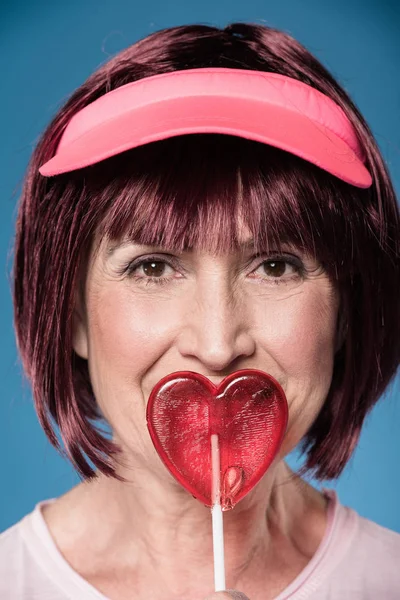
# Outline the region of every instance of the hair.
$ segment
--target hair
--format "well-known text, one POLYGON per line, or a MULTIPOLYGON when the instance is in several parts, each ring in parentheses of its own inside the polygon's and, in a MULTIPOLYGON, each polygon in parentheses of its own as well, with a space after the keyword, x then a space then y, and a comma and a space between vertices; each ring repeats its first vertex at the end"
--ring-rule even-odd
POLYGON ((121 449, 101 431, 102 417, 91 387, 87 361, 78 356, 72 348, 73 314, 76 290, 95 238, 116 240, 126 236, 138 243, 164 245, 179 249, 195 246, 219 252, 237 247, 237 212, 244 214, 247 226, 260 246, 290 241, 317 257, 341 294, 341 312, 347 331, 343 345, 336 353, 330 390, 319 415, 301 442, 305 457, 304 468, 320 479, 335 478, 341 473, 357 442, 365 417, 395 375, 400 355, 399 212, 391 179, 370 129, 349 96, 324 67, 302 45, 286 33, 262 25, 234 23, 222 29, 203 25, 178 26, 155 32, 122 51, 93 73, 73 94, 56 115, 35 147, 25 178, 17 216, 13 274, 14 288, 14 315, 18 349, 32 390, 39 421, 53 446, 68 457, 82 478, 94 478, 97 470, 121 480, 115 469, 121 449), (274 72, 300 80, 330 97, 343 109, 358 134, 374 184, 368 189, 356 188, 292 154, 255 142, 227 135, 199 134, 176 137, 131 150, 90 167, 50 178, 41 177, 37 169, 54 155, 63 131, 73 115, 104 94, 126 83, 161 73, 201 67, 238 68, 274 72), (64 450, 55 435, 58 426, 64 450))

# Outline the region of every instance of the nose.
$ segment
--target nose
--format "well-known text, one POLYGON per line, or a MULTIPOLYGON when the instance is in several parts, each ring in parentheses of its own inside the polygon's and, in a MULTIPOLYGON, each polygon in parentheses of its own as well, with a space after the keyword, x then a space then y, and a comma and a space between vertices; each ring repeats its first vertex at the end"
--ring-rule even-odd
POLYGON ((196 287, 193 298, 188 302, 188 306, 180 336, 178 340, 178 350, 183 358, 195 360, 199 365, 198 370, 205 370, 211 372, 225 372, 229 374, 234 368, 233 363, 251 356, 255 351, 255 341, 251 334, 248 311, 238 289, 235 293, 229 282, 223 279, 215 278, 211 281, 204 281, 196 287))

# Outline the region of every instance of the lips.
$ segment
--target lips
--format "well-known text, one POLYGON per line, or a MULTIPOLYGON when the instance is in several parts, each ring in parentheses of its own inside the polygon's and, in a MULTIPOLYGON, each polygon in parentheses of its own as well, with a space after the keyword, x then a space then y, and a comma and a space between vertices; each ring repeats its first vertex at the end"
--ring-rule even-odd
POLYGON ((149 432, 154 445, 163 463, 180 484, 199 501, 208 506, 213 505, 211 451, 211 436, 218 440, 220 472, 218 477, 220 481, 219 500, 224 510, 228 510, 249 493, 264 475, 278 453, 286 430, 288 414, 287 402, 283 390, 277 381, 265 372, 254 369, 244 369, 233 373, 226 378, 212 381, 200 374, 188 371, 175 372, 161 379, 152 389, 147 407, 147 420, 149 432))

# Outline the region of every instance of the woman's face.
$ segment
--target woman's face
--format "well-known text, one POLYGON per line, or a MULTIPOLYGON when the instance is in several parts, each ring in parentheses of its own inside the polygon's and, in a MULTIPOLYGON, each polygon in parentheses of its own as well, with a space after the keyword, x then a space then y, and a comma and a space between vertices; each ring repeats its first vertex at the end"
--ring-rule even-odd
POLYGON ((161 477, 165 470, 155 455, 146 425, 146 405, 153 386, 167 374, 182 370, 197 371, 217 383, 231 372, 245 368, 260 369, 272 375, 284 388, 289 408, 288 430, 280 453, 283 457, 299 442, 317 416, 330 388, 336 342, 338 296, 327 276, 314 259, 289 246, 284 246, 284 254, 255 255, 247 232, 242 230, 242 250, 236 253, 213 255, 195 250, 178 253, 165 248, 147 247, 129 243, 118 244, 102 241, 99 253, 90 257, 85 286, 85 303, 78 301, 75 317, 74 348, 79 355, 88 359, 91 381, 97 401, 129 463, 159 470, 161 477))

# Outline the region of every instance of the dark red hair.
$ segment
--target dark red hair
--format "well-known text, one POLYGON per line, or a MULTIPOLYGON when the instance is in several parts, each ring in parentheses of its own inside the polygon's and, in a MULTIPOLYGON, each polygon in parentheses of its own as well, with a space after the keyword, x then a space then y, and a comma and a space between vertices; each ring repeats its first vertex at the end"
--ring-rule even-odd
POLYGON ((53 427, 58 425, 67 455, 83 478, 93 477, 96 469, 113 476, 119 449, 101 430, 102 419, 91 386, 87 363, 72 350, 72 317, 76 290, 85 272, 86 260, 96 234, 117 240, 126 235, 140 243, 165 245, 178 249, 193 246, 222 251, 236 247, 237 212, 242 209, 247 225, 261 246, 288 240, 316 256, 340 291, 342 320, 347 330, 344 343, 336 355, 331 389, 319 415, 303 441, 307 467, 319 478, 335 478, 346 464, 359 437, 364 418, 395 374, 400 355, 399 213, 391 180, 371 131, 346 93, 325 69, 305 48, 287 34, 265 26, 237 23, 222 29, 200 25, 179 26, 153 33, 117 55, 88 78, 56 115, 35 149, 26 176, 17 218, 14 271, 14 303, 17 340, 24 367, 32 386, 36 409, 41 423, 52 444, 61 450, 53 427), (37 168, 53 156, 66 124, 77 111, 107 92, 134 80, 169 71, 205 67, 224 67, 271 71, 298 79, 318 89, 340 105, 354 125, 367 157, 367 167, 374 178, 371 189, 357 189, 299 158, 272 147, 234 137, 209 134, 183 136, 137 148, 94 166, 49 179, 41 176, 37 168))

